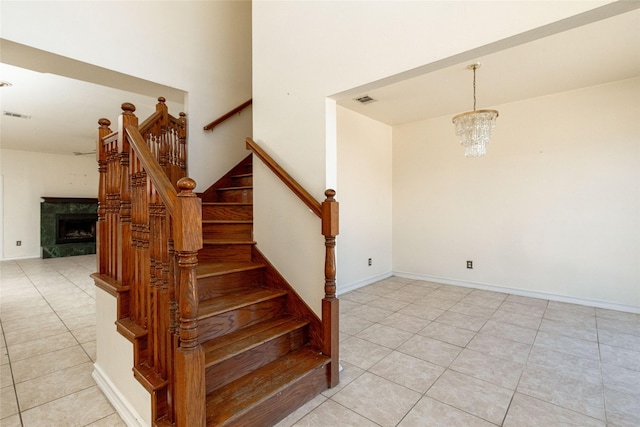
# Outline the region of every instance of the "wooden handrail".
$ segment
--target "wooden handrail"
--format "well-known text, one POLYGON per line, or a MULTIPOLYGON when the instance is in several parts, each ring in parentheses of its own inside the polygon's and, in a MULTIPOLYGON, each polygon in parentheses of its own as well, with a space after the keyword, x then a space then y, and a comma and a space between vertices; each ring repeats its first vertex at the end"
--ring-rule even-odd
POLYGON ((154 159, 152 154, 137 128, 131 125, 126 125, 125 130, 130 139, 130 143, 138 155, 141 162, 146 172, 154 183, 157 191, 164 203, 169 214, 173 216, 174 214, 177 197, 177 193, 173 185, 168 178, 159 165, 154 159))
POLYGON ((292 192, 298 196, 303 203, 308 206, 311 211, 319 217, 322 218, 322 211, 321 204, 277 163, 274 159, 265 152, 255 141, 248 137, 246 140, 246 147, 253 152, 256 156, 262 160, 265 164, 292 192))
POLYGON ((247 107, 252 104, 252 99, 248 100, 223 115, 217 119, 206 125, 203 129, 206 130, 212 130, 218 125, 225 121, 229 118, 238 113, 247 107))

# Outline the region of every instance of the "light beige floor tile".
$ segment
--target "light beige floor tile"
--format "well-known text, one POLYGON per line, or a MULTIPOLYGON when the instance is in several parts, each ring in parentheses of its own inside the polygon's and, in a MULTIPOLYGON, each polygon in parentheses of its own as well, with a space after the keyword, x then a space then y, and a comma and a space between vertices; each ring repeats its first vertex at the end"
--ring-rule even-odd
POLYGON ((600 349, 600 355, 602 363, 605 363, 618 366, 637 371, 640 371, 640 352, 625 349, 601 344, 599 347, 600 349))
POLYGON ((537 330, 541 322, 541 317, 529 316, 515 312, 501 309, 498 309, 490 319, 497 322, 505 323, 521 327, 537 330))
POLYGON ((486 354, 474 351, 468 349, 464 349, 449 367, 449 369, 477 378, 508 389, 515 390, 524 367, 523 364, 502 359, 486 354))
POLYGON ((365 372, 365 370, 360 368, 345 361, 341 360, 340 363, 343 369, 339 374, 340 381, 338 385, 326 390, 321 394, 327 397, 331 397, 357 378, 365 372))
POLYGON ((422 319, 432 321, 445 312, 443 310, 423 305, 422 304, 412 303, 401 309, 397 313, 422 319))
POLYGON ((370 373, 365 373, 331 398, 333 400, 382 426, 396 426, 404 416, 420 398, 421 394, 370 373))
POLYGON ((30 380, 16 384, 16 390, 20 406, 23 411, 80 391, 91 387, 95 384, 91 376, 93 369, 93 364, 89 362, 61 370, 30 380))
POLYGON ((533 344, 534 341, 537 334, 536 330, 500 322, 490 320, 485 323, 480 332, 491 335, 497 336, 514 341, 526 344, 533 344))
POLYGON ((537 427, 541 426, 550 427, 566 427, 570 426, 581 427, 606 427, 604 422, 570 410, 542 401, 520 393, 516 393, 509 408, 503 427, 537 427))
POLYGON ((399 427, 423 427, 427 426, 432 427, 493 427, 495 425, 458 409, 425 396, 415 405, 398 426, 399 427))
POLYGON ((81 344, 81 345, 90 359, 95 362, 96 360, 96 342, 89 342, 81 344))
POLYGON ((13 386, 8 386, 1 389, 0 404, 0 418, 3 419, 18 413, 18 408, 16 395, 15 390, 13 386))
POLYGON ((640 399, 640 371, 636 371, 613 365, 606 364, 602 364, 602 371, 603 383, 606 388, 632 395, 638 396, 639 401, 640 399))
POLYGON ((355 308, 360 307, 362 304, 354 302, 348 299, 342 298, 341 296, 339 306, 340 315, 349 314, 351 310, 355 308))
POLYGON ((470 342, 466 347, 469 349, 487 354, 500 358, 520 363, 524 363, 526 361, 532 346, 527 344, 509 340, 498 336, 481 333, 478 333, 470 342))
POLYGON ((430 294, 426 297, 411 301, 415 303, 415 304, 424 305, 428 307, 439 309, 444 311, 448 310, 459 302, 456 300, 448 299, 437 297, 435 297, 430 294))
POLYGON ((354 302, 360 304, 365 304, 371 301, 379 298, 380 296, 368 293, 361 290, 365 288, 360 288, 360 289, 353 291, 340 295, 340 300, 346 300, 354 302))
POLYGON ((23 427, 22 423, 21 422, 20 415, 16 414, 0 420, 0 424, 4 427, 23 427))
POLYGON ((475 332, 467 329, 460 328, 442 323, 436 322, 432 322, 417 333, 421 335, 461 347, 465 347, 475 335, 475 332))
POLYGON ((547 306, 548 310, 558 310, 563 311, 570 312, 576 315, 595 315, 595 308, 588 306, 576 304, 557 301, 549 301, 547 306))
POLYGON ((127 427, 126 423, 121 419, 117 413, 108 416, 86 425, 88 427, 127 427))
POLYGON ((340 316, 339 329, 340 333, 345 333, 350 335, 354 335, 369 327, 374 324, 374 323, 365 319, 350 315, 347 314, 340 316))
POLYGON ((602 384, 602 378, 600 362, 596 360, 580 358, 564 353, 545 348, 534 346, 530 353, 526 364, 537 364, 548 370, 553 371, 556 375, 589 382, 597 385, 602 384))
POLYGON ((598 342, 598 335, 595 323, 592 325, 583 325, 582 322, 566 323, 562 321, 549 319, 545 317, 542 321, 539 329, 546 332, 593 342, 598 342))
POLYGON ((536 337, 534 345, 566 353, 577 357, 595 360, 599 360, 600 357, 598 349, 598 344, 594 342, 582 340, 575 338, 548 333, 549 332, 539 331, 536 337))
POLYGON ((455 312, 465 314, 471 316, 482 317, 480 318, 488 319, 495 313, 496 309, 489 307, 482 306, 467 302, 466 303, 464 300, 459 302, 453 306, 449 309, 451 312, 455 312))
POLYGON ((327 400, 299 421, 293 425, 296 427, 325 427, 332 426, 355 427, 379 427, 378 425, 365 418, 353 411, 348 409, 341 405, 331 400, 327 400))
POLYGON ((379 298, 366 303, 367 305, 380 308, 394 312, 400 310, 411 303, 407 301, 402 301, 389 298, 379 298))
POLYGON ((379 324, 375 324, 355 335, 366 340, 392 349, 396 348, 413 336, 412 333, 404 331, 391 327, 379 324))
POLYGON ((95 313, 82 316, 63 319, 64 322, 70 330, 77 330, 86 327, 91 326, 96 327, 96 318, 95 313))
POLYGON ((391 352, 392 350, 383 346, 355 337, 350 337, 350 338, 341 342, 340 355, 341 359, 362 369, 368 369, 391 352))
POLYGON ((394 313, 379 322, 380 324, 388 326, 408 332, 415 333, 419 331, 432 322, 426 319, 422 319, 417 317, 405 315, 400 313, 394 313))
POLYGON ((507 298, 507 300, 500 306, 499 310, 514 312, 523 315, 534 317, 542 318, 546 309, 546 301, 543 306, 543 304, 532 304, 517 302, 511 298, 507 298))
POLYGON ((362 305, 361 307, 356 308, 350 312, 351 315, 373 322, 378 322, 382 320, 394 312, 391 311, 366 305, 362 305))
POLYGON ((15 382, 19 383, 49 374, 59 370, 85 363, 91 361, 80 345, 74 346, 30 358, 17 361, 12 364, 15 382))
POLYGON ((61 349, 71 347, 77 345, 77 341, 69 331, 64 333, 50 336, 14 345, 10 345, 8 349, 11 361, 14 362, 24 359, 37 356, 61 349))
POLYGON ((615 331, 604 329, 598 329, 598 339, 599 343, 615 347, 618 347, 637 352, 640 352, 640 336, 626 334, 615 331))
POLYGON ((406 387, 420 393, 424 393, 437 379, 444 371, 444 368, 417 358, 396 351, 393 352, 369 369, 370 372, 395 383, 406 387))
POLYGON ((415 335, 401 346, 397 350, 401 352, 438 365, 442 367, 447 367, 455 358, 463 348, 419 335, 415 335))
POLYGON ((466 293, 458 292, 453 291, 451 288, 446 288, 442 287, 433 291, 428 297, 446 299, 458 302, 462 300, 466 295, 466 293))
POLYGON ((601 420, 605 419, 603 395, 602 386, 593 383, 559 375, 555 371, 536 364, 529 364, 525 368, 516 391, 530 396, 601 420))
POLYGON ((483 327, 488 318, 467 315, 450 311, 446 311, 435 320, 440 323, 444 323, 453 326, 474 331, 478 331, 483 327))
POLYGON ((5 335, 8 345, 13 345, 48 337, 65 333, 69 329, 56 317, 48 317, 49 322, 45 323, 27 323, 22 328, 8 330, 5 335))
POLYGON ((3 316, 2 321, 5 332, 9 332, 23 328, 28 328, 35 324, 40 324, 44 325, 49 323, 53 323, 60 322, 60 318, 58 316, 53 310, 43 314, 35 314, 29 317, 29 321, 25 323, 24 319, 6 320, 3 316))
POLYGON ((324 395, 320 394, 307 402, 278 423, 273 427, 290 427, 327 400, 327 399, 324 395))
POLYGON ((96 325, 92 325, 77 329, 71 330, 71 332, 75 337, 79 343, 94 342, 96 341, 96 325))
POLYGON ((513 392, 502 387, 449 370, 447 370, 427 392, 427 396, 452 406, 490 422, 500 425, 508 408, 513 392))
POLYGON ((612 390, 605 388, 605 399, 607 411, 606 412, 607 420, 612 426, 629 427, 636 427, 640 425, 640 399, 635 395, 631 395, 612 390))
POLYGON ((12 377, 11 368, 9 364, 4 365, 0 366, 0 387, 4 389, 5 387, 9 387, 13 386, 13 381, 12 377))
POLYGON ((634 322, 640 325, 640 314, 636 313, 623 312, 619 311, 601 308, 596 308, 596 316, 600 319, 610 319, 623 321, 630 322, 634 322))
POLYGON ((489 308, 494 310, 498 309, 503 302, 507 295, 502 294, 498 294, 498 296, 485 296, 473 292, 465 297, 459 302, 463 303, 467 303, 483 307, 489 308))
POLYGON ((634 320, 626 320, 603 318, 598 318, 597 323, 598 329, 604 330, 608 330, 631 335, 640 336, 640 321, 634 320))
POLYGON ((25 427, 49 425, 50 426, 80 427, 102 419, 114 413, 114 409, 103 395, 96 385, 84 389, 25 411, 22 414, 25 427))

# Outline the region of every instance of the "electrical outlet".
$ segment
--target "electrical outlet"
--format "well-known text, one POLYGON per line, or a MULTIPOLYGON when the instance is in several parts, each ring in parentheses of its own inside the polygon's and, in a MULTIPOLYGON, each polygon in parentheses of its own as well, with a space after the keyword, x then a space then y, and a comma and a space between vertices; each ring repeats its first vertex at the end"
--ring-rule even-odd
POLYGON ((473 261, 466 261, 467 270, 468 269, 473 269, 473 261))
POLYGON ((368 258, 368 266, 372 266, 372 258, 368 258))
POLYGON ((16 242, 16 246, 21 246, 22 242, 19 240, 17 241, 16 242))

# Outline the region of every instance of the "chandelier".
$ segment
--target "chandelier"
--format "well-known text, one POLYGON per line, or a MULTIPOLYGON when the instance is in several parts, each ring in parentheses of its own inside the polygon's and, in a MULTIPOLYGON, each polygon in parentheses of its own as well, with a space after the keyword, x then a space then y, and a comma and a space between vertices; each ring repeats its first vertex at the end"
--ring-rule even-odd
POLYGON ((476 110, 476 69, 480 67, 480 62, 467 66, 468 69, 473 70, 473 111, 461 113, 453 117, 452 121, 455 126, 455 134, 460 137, 460 143, 465 149, 465 156, 470 157, 476 157, 486 155, 486 146, 490 141, 491 132, 495 127, 496 118, 499 116, 498 111, 485 109, 481 110, 476 110))

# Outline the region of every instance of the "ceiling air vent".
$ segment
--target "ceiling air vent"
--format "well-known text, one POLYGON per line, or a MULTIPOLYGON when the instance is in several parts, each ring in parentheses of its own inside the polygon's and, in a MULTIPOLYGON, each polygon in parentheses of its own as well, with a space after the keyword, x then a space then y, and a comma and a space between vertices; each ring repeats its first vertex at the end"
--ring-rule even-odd
POLYGON ((367 104, 377 101, 368 95, 364 95, 364 96, 356 98, 355 100, 363 104, 367 104))
POLYGON ((3 111, 3 115, 6 116, 25 119, 29 119, 32 117, 29 115, 25 115, 23 114, 6 111, 3 111))

